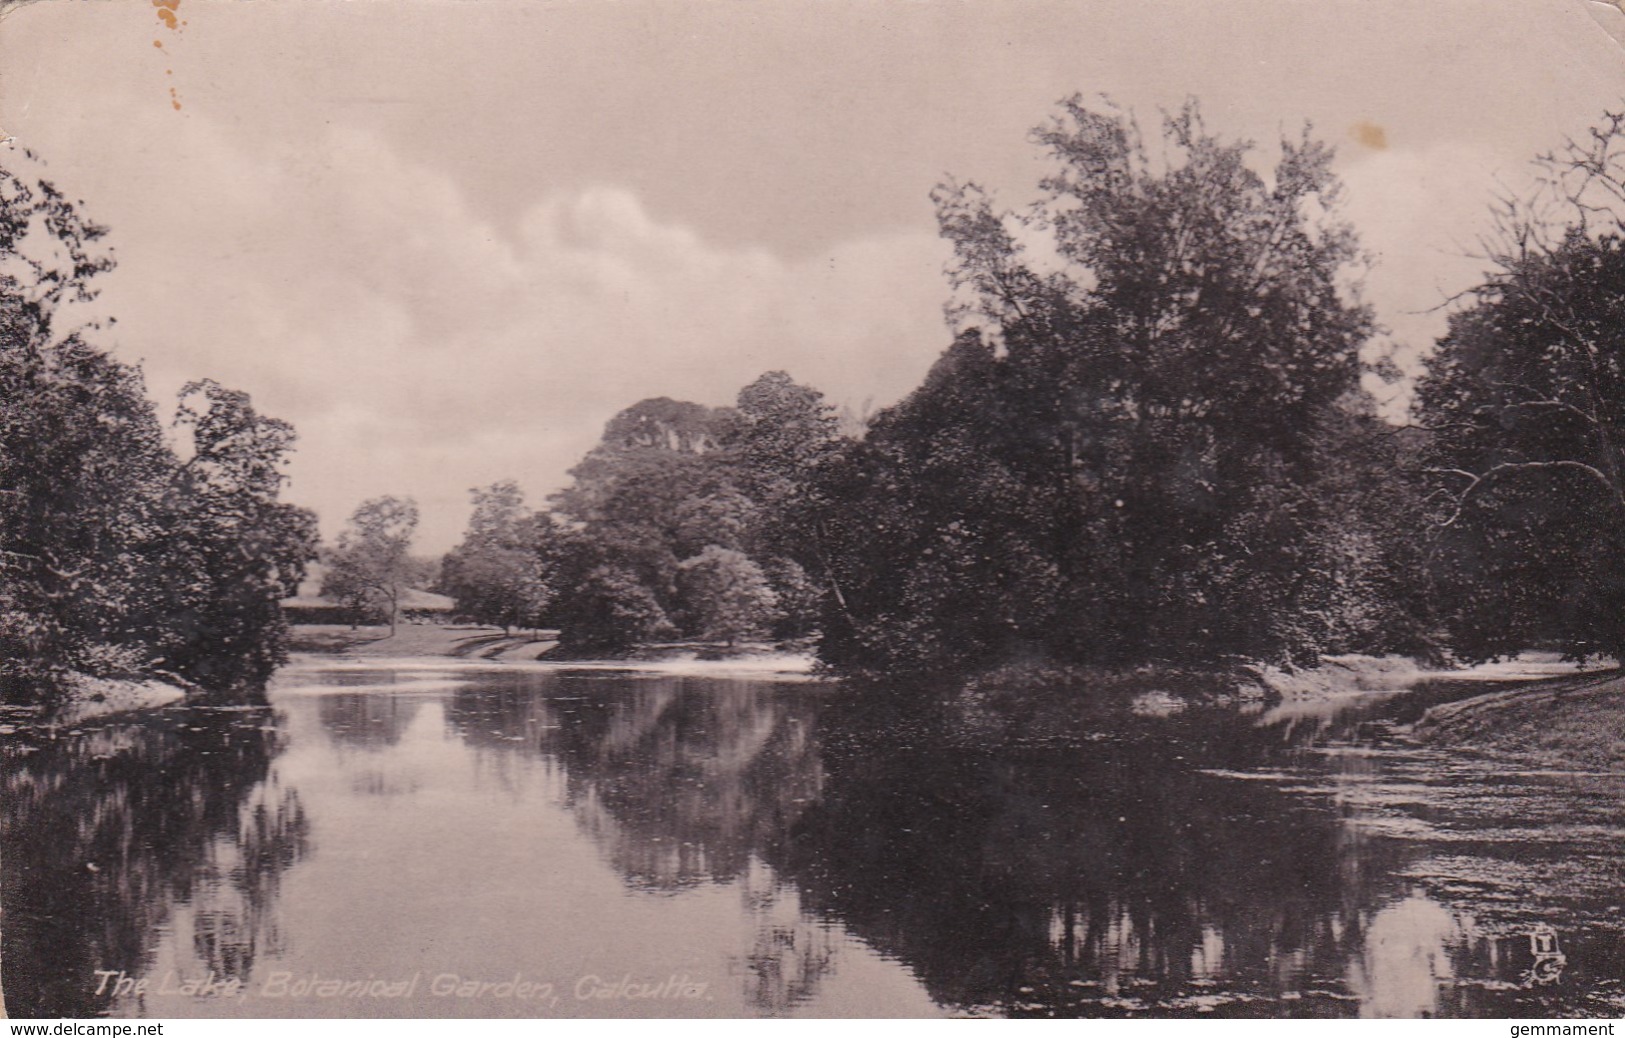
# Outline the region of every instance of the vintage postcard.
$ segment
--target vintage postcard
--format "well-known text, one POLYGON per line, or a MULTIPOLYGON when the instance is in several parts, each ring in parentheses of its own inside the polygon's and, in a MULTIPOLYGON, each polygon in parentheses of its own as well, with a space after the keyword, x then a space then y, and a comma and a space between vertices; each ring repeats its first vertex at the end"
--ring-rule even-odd
POLYGON ((1625 996, 1625 150, 1625 13, 1588 0, 930 1, 44 0, 0 5, 0 983, 11 1018, 1619 1018, 1625 996))

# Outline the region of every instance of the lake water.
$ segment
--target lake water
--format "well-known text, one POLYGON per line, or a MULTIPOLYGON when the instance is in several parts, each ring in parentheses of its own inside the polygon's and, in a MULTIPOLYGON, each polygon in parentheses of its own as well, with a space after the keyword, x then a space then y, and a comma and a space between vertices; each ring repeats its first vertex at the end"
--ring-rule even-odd
POLYGON ((277 676, 269 709, 175 709, 48 734, 24 729, 0 738, 2 979, 11 1013, 24 1016, 928 1016, 932 1015, 1619 1016, 1625 1009, 1625 776, 1519 773, 1409 746, 1393 734, 1432 700, 1464 694, 1460 684, 1350 700, 1338 707, 1150 709, 1109 713, 1065 745, 999 747, 941 740, 925 726, 878 722, 822 685, 523 669, 325 668, 306 660, 277 676))

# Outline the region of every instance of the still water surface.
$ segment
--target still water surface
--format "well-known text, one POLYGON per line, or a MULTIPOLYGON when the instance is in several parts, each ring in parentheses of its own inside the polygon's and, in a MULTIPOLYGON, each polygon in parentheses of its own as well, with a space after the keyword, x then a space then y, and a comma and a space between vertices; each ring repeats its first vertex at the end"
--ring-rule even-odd
POLYGON ((55 733, 20 730, 0 739, 4 989, 13 1016, 926 1016, 930 1015, 1617 1016, 1625 1009, 1625 776, 1519 773, 1410 746, 1393 734, 1430 702, 1464 694, 1459 683, 1310 707, 1176 709, 1152 696, 1145 710, 1107 712, 1072 744, 1021 748, 944 742, 928 729, 877 723, 818 684, 517 669, 325 668, 308 660, 279 674, 267 710, 174 709, 55 733))

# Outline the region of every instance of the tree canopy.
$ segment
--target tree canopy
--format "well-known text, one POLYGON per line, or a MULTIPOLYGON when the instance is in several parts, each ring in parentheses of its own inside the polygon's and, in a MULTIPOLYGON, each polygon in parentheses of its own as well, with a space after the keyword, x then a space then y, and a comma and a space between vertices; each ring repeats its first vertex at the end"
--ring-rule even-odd
POLYGON ((808 571, 817 468, 833 454, 838 439, 832 410, 817 391, 798 384, 785 372, 768 372, 739 392, 735 407, 715 408, 663 398, 640 401, 611 418, 600 441, 571 472, 572 484, 552 498, 552 511, 541 527, 539 552, 556 596, 545 615, 561 628, 561 641, 571 650, 617 648, 654 636, 674 634, 730 641, 760 633, 803 638, 817 626, 823 591, 808 571))
POLYGON ((337 599, 359 614, 380 617, 390 625, 392 635, 398 623, 403 596, 410 587, 416 568, 410 552, 420 514, 413 499, 385 496, 364 501, 354 512, 329 557, 329 565, 321 590, 323 595, 337 599))
POLYGON ((473 620, 507 628, 539 625, 556 592, 541 553, 539 517, 525 506, 523 493, 515 481, 507 480, 470 491, 474 506, 464 540, 443 559, 440 586, 455 599, 457 614, 473 620))
POLYGON ((1429 457, 1438 534, 1434 573, 1452 643, 1463 656, 1484 658, 1536 645, 1555 646, 1575 656, 1625 653, 1625 277, 1625 115, 1609 115, 1585 137, 1541 159, 1545 174, 1542 204, 1508 207, 1491 252, 1492 270, 1451 319, 1418 392, 1422 424, 1432 433, 1429 457))
POLYGON ((1336 556, 1323 541, 1329 503, 1317 485, 1317 435, 1358 392, 1359 348, 1374 325, 1353 281, 1360 257, 1353 231, 1335 216, 1339 187, 1330 169, 1331 150, 1308 134, 1283 140, 1269 177, 1254 168, 1251 144, 1209 134, 1194 103, 1164 119, 1156 159, 1130 115, 1073 98, 1032 135, 1054 164, 1027 214, 1004 212, 975 184, 945 184, 935 194, 942 233, 954 246, 955 315, 962 329, 919 390, 872 421, 868 436, 832 470, 827 492, 838 610, 824 640, 831 657, 856 665, 961 666, 971 660, 1035 653, 1079 661, 1305 657, 1337 640, 1336 618, 1312 607, 1336 585, 1336 556), (1034 259, 1037 242, 1046 242, 1053 259, 1034 259))

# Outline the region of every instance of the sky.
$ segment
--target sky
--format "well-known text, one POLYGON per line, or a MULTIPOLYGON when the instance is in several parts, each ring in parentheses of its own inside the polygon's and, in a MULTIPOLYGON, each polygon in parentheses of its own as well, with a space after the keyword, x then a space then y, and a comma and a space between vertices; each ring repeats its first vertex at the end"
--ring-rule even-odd
POLYGON ((1439 306, 1482 274, 1473 254, 1495 194, 1527 187, 1533 156, 1584 130, 1625 95, 1623 55, 1590 0, 1134 0, 526 0, 101 0, 44 0, 5 9, 0 43, 0 160, 31 170, 16 146, 38 153, 47 175, 110 233, 119 267, 104 278, 96 312, 117 318, 98 340, 142 369, 165 412, 183 383, 206 376, 250 393, 260 411, 292 421, 301 436, 287 496, 316 509, 330 538, 366 497, 412 495, 423 510, 418 549, 435 554, 454 545, 468 517, 468 489, 512 477, 541 505, 619 409, 652 395, 723 405, 760 373, 780 368, 858 411, 901 399, 947 344, 945 260, 928 194, 948 176, 986 184, 1011 209, 1033 202, 1046 163, 1026 137, 1069 94, 1108 95, 1154 128, 1159 112, 1197 97, 1214 132, 1255 140, 1266 167, 1272 143, 1305 123, 1336 146, 1349 217, 1373 258, 1364 292, 1391 333, 1382 343, 1411 372, 1445 322, 1439 306))

